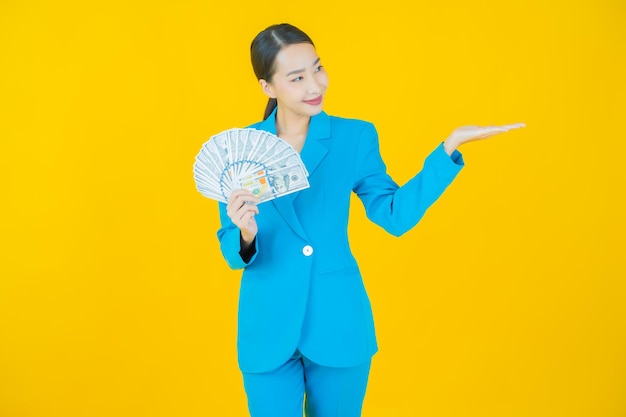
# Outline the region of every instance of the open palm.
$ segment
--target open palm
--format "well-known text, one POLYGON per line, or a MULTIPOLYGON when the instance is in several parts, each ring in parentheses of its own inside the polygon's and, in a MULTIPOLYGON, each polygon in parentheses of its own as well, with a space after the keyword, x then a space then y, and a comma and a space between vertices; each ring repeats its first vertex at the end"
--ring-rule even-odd
POLYGON ((484 139, 494 135, 518 128, 525 127, 525 123, 516 123, 500 126, 463 126, 455 129, 449 137, 459 146, 468 142, 484 139))

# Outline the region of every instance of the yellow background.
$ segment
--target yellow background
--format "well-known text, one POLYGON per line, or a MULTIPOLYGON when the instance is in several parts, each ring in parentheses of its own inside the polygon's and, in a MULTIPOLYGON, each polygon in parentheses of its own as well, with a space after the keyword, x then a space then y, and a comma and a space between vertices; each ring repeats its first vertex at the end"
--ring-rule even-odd
POLYGON ((380 350, 375 357, 362 416, 492 417, 515 416, 617 417, 626 415, 626 310, 625 223, 626 7, 624 1, 387 1, 367 6, 362 1, 270 2, 153 1, 49 2, 4 0, 0 5, 0 237, 0 417, 183 416, 246 416, 245 396, 235 358, 236 312, 239 272, 230 271, 222 259, 215 234, 219 224, 216 204, 196 192, 191 167, 202 143, 221 130, 258 122, 266 105, 249 64, 249 44, 254 35, 270 24, 288 21, 302 28, 313 38, 331 79, 325 109, 332 114, 375 122, 389 173, 402 184, 419 170, 427 154, 457 126, 525 122, 528 127, 461 147, 467 166, 417 227, 398 240, 367 221, 356 199, 349 232, 374 307, 380 350))

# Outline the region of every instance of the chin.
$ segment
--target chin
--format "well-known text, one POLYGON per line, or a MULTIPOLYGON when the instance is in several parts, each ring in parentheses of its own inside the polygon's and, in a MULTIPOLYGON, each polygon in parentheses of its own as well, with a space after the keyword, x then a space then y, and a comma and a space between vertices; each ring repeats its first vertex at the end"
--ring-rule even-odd
POLYGON ((319 114, 323 111, 323 107, 320 103, 319 107, 306 109, 306 111, 301 114, 309 116, 314 116, 319 114))

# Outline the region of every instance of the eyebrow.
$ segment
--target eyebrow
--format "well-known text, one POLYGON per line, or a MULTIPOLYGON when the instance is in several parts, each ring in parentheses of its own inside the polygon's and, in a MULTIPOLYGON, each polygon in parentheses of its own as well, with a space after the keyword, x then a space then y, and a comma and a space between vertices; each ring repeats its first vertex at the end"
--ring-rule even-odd
MULTIPOLYGON (((305 69, 299 69, 297 70, 293 70, 286 74, 286 77, 288 77, 292 75, 300 73, 305 71, 305 69)), ((314 63, 312 65, 314 66, 320 62, 320 58, 318 57, 314 63)))

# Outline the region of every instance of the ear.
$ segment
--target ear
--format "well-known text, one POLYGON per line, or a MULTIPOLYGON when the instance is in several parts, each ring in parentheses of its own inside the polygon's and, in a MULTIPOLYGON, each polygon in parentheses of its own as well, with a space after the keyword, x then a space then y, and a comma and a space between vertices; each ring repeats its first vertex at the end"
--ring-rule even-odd
POLYGON ((259 83, 264 94, 271 98, 276 98, 274 91, 273 86, 265 80, 260 78, 259 83))

